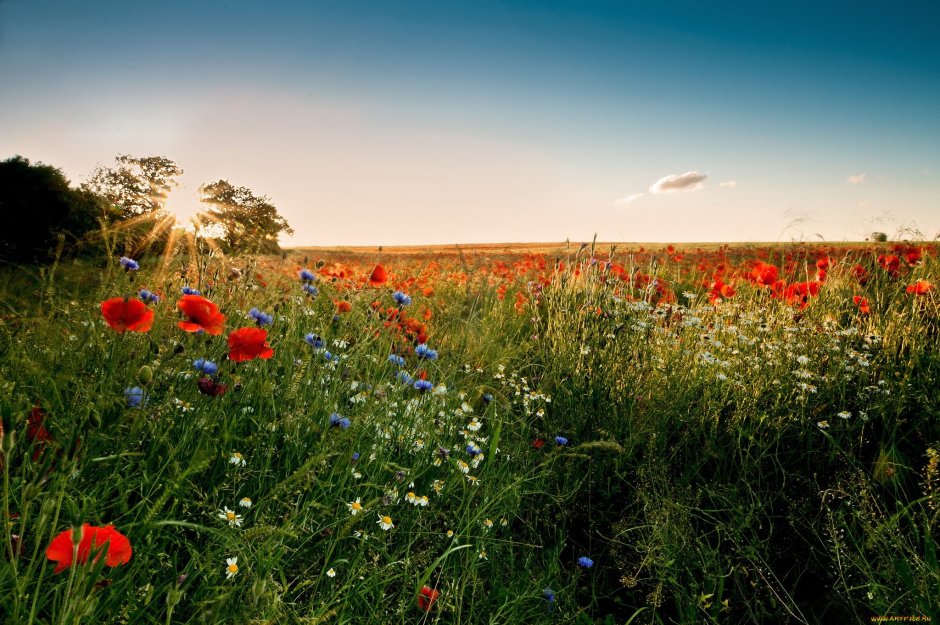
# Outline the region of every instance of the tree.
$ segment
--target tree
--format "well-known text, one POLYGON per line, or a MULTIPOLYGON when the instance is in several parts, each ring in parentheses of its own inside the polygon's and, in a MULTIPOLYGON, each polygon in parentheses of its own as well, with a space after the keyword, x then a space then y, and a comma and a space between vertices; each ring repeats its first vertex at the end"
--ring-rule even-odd
POLYGON ((119 209, 124 218, 153 213, 162 212, 168 195, 177 185, 176 178, 183 174, 183 170, 171 159, 162 156, 132 157, 126 154, 115 157, 116 166, 112 168, 98 166, 83 187, 105 198, 119 209))
POLYGON ((208 225, 215 225, 223 231, 222 239, 230 250, 244 251, 251 253, 279 253, 278 237, 281 232, 292 234, 293 230, 266 196, 257 197, 250 189, 243 187, 235 187, 225 180, 221 180, 200 187, 201 201, 212 206, 201 218, 208 225))
POLYGON ((24 261, 47 260, 59 252, 73 253, 87 243, 99 231, 101 220, 109 218, 111 209, 106 201, 90 191, 72 188, 69 181, 60 169, 40 163, 32 164, 20 155, 0 162, 0 218, 5 226, 0 231, 0 258, 20 262, 24 261))
POLYGON ((112 223, 108 236, 113 245, 127 255, 138 256, 153 251, 160 253, 166 248, 175 220, 164 210, 168 195, 177 185, 176 178, 184 172, 175 162, 164 156, 133 157, 125 154, 116 156, 114 167, 97 167, 88 181, 82 185, 84 189, 105 198, 112 206, 116 207, 117 223, 112 223))

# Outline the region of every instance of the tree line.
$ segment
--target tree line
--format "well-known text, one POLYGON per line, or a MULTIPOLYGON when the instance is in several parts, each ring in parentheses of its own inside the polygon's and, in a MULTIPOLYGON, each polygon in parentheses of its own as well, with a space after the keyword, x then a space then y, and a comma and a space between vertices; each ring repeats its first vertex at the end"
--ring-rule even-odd
MULTIPOLYGON (((134 257, 164 251, 174 229, 181 227, 167 209, 167 201, 184 170, 172 160, 162 156, 136 157, 118 154, 112 166, 98 166, 83 184, 73 186, 61 169, 16 156, 0 162, 0 213, 5 227, 0 229, 0 260, 11 262, 42 262, 58 256, 97 253, 105 249, 134 257)), ((202 236, 215 239, 215 244, 228 253, 279 253, 278 235, 294 233, 268 197, 258 195, 248 188, 235 186, 226 180, 219 180, 199 187, 200 200, 207 208, 198 215, 202 236)))

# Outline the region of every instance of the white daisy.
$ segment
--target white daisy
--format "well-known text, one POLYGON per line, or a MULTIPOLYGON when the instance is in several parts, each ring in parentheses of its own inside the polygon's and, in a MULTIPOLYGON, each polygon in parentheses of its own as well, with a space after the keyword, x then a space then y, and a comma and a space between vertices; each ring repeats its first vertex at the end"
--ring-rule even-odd
POLYGON ((230 526, 235 527, 240 527, 242 523, 242 516, 237 514, 233 511, 224 506, 224 510, 219 512, 217 517, 228 522, 230 526))
POLYGON ((355 501, 346 504, 348 509, 351 515, 354 516, 361 512, 363 508, 361 504, 361 499, 357 497, 355 501))
POLYGON ((226 558, 226 575, 227 579, 232 579, 237 573, 239 569, 237 562, 237 557, 226 558))

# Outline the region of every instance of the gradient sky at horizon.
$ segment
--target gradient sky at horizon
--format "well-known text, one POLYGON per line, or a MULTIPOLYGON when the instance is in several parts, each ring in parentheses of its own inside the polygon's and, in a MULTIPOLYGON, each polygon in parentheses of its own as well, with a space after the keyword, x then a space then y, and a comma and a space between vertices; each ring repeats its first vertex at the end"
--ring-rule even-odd
POLYGON ((76 184, 120 153, 167 155, 186 170, 173 202, 193 205, 198 185, 223 178, 269 197, 297 232, 281 242, 290 245, 371 245, 578 240, 701 241, 858 240, 874 230, 916 229, 930 239, 940 234, 940 4, 933 2, 784 3, 762 6, 741 2, 447 2, 277 2, 218 1, 149 3, 0 0, 0 160, 17 154, 60 167, 76 184), (677 190, 655 193, 655 183, 670 175, 677 190))

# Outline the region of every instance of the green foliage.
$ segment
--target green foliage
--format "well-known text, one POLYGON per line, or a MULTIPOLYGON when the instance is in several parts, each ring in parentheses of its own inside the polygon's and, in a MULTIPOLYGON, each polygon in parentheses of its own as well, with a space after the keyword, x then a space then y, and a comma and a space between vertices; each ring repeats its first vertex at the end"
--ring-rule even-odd
POLYGON ((212 206, 203 218, 206 223, 220 228, 223 233, 222 238, 229 250, 247 253, 279 253, 278 237, 280 233, 293 234, 292 230, 284 218, 278 214, 276 207, 264 196, 256 196, 250 189, 243 187, 235 187, 225 180, 221 180, 200 187, 201 201, 212 206))
POLYGON ((104 198, 111 204, 117 207, 123 219, 163 211, 168 195, 177 186, 176 178, 183 174, 183 170, 173 161, 163 156, 134 157, 125 154, 116 156, 114 167, 97 167, 87 182, 83 184, 84 188, 104 198))
POLYGON ((17 263, 49 260, 58 255, 94 248, 94 234, 98 231, 100 220, 107 219, 110 213, 108 205, 91 192, 72 188, 60 169, 39 163, 31 164, 28 159, 17 156, 0 162, 0 212, 4 225, 0 237, 0 259, 17 263))
POLYGON ((81 188, 102 198, 113 208, 113 217, 102 224, 102 235, 110 252, 139 257, 151 253, 165 253, 171 240, 171 233, 176 224, 174 218, 166 213, 165 208, 168 196, 177 185, 177 179, 184 171, 171 159, 161 156, 134 157, 125 154, 117 156, 113 167, 98 166, 81 188))

